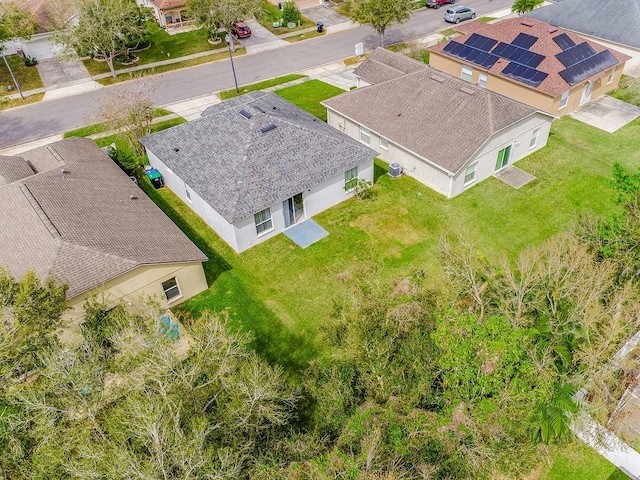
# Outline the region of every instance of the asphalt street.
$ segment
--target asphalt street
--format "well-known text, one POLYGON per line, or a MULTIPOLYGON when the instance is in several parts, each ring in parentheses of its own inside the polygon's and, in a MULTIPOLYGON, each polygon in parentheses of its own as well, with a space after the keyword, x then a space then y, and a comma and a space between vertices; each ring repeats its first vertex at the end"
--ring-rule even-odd
MULTIPOLYGON (((96 121, 101 102, 110 96, 126 95, 127 90, 141 88, 137 86, 141 81, 155 103, 160 106, 232 88, 234 84, 229 59, 130 81, 105 88, 68 97, 38 103, 0 112, 0 148, 71 130, 96 121)), ((244 85, 329 63, 354 55, 355 43, 363 42, 365 51, 371 50, 380 44, 379 36, 367 25, 301 42, 288 44, 283 47, 254 54, 235 57, 234 62, 239 84, 244 85)), ((428 9, 415 12, 409 22, 389 30, 385 36, 385 43, 389 45, 416 38, 444 29, 449 25, 443 21, 444 7, 438 10, 428 9)), ((478 17, 509 7, 513 0, 469 0, 464 3, 476 9, 478 17)))

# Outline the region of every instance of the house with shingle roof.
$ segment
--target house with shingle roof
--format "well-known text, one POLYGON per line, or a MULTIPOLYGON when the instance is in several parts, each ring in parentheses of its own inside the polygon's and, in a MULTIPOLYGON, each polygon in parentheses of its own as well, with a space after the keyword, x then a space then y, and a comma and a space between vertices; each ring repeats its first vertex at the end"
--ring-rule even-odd
POLYGON ((399 164, 405 173, 449 198, 457 195, 488 177, 546 145, 553 116, 525 104, 423 65, 418 71, 342 94, 322 102, 327 108, 330 125, 376 150, 385 161, 399 164))
POLYGON ((161 27, 166 28, 179 27, 183 25, 185 20, 186 6, 186 0, 137 0, 138 4, 144 7, 151 8, 154 14, 156 21, 161 27))
POLYGON ((377 47, 364 62, 360 63, 353 73, 356 77, 357 81, 357 88, 397 78, 424 68, 424 63, 419 62, 404 55, 398 55, 381 47, 377 47))
POLYGON ((42 279, 53 278, 68 285, 67 295, 70 317, 80 317, 83 301, 90 295, 99 294, 112 306, 120 302, 139 305, 143 297, 155 296, 162 306, 174 306, 206 289, 207 285, 202 265, 207 258, 185 235, 103 151, 88 139, 71 138, 9 157, 0 157, 0 265, 18 278, 32 270, 42 279))
POLYGON ((558 116, 571 112, 583 104, 617 88, 625 63, 630 57, 613 49, 608 48, 545 22, 526 17, 518 17, 504 20, 492 24, 476 21, 456 27, 456 36, 451 40, 428 48, 432 67, 511 98, 558 116))
POLYGON ((151 164, 162 173, 166 184, 236 251, 241 252, 291 227, 352 196, 353 192, 346 187, 355 176, 372 183, 375 151, 332 128, 322 121, 273 93, 253 92, 209 107, 199 119, 141 138, 151 164))

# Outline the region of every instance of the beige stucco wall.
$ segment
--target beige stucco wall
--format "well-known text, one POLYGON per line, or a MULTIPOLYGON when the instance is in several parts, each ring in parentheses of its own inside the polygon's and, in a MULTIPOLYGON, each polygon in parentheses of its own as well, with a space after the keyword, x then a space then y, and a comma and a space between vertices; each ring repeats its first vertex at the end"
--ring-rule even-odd
MULTIPOLYGON (((587 82, 583 82, 571 88, 567 105, 561 109, 560 104, 561 96, 553 97, 544 94, 532 89, 479 69, 475 66, 464 64, 473 69, 472 83, 477 84, 480 73, 484 73, 488 76, 486 88, 554 115, 561 116, 571 112, 579 107, 583 91, 587 82)), ((434 68, 460 78, 463 64, 449 57, 440 55, 436 52, 432 52, 430 58, 430 65, 434 68)), ((601 73, 602 78, 594 82, 591 101, 616 88, 619 82, 623 69, 623 65, 618 65, 612 82, 607 85, 607 79, 610 69, 601 73)))
POLYGON ((125 302, 133 307, 141 307, 144 303, 143 299, 153 296, 163 308, 173 307, 207 289, 207 284, 203 268, 201 263, 197 262, 145 266, 139 267, 90 291, 68 300, 67 303, 70 308, 65 317, 71 320, 76 319, 82 316, 82 307, 85 300, 92 295, 97 295, 105 301, 109 307, 114 306, 121 302, 125 302), (181 295, 167 303, 162 287, 162 282, 176 277, 181 295))

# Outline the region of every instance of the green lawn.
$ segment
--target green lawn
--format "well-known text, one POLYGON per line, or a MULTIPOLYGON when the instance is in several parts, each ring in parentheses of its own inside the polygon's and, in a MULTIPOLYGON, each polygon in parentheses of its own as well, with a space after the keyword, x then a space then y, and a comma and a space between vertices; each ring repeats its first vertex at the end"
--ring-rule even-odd
POLYGON ((317 117, 327 121, 326 110, 319 102, 345 92, 345 90, 325 83, 319 80, 311 80, 301 84, 277 90, 276 93, 296 105, 306 110, 317 117))
POLYGON ((232 89, 219 92, 220 98, 224 100, 238 96, 252 91, 265 89, 302 78, 306 77, 305 75, 295 74, 278 77, 249 85, 241 86, 238 94, 235 89, 232 89))
MULTIPOLYGON (((155 23, 149 22, 147 28, 149 33, 150 47, 146 50, 134 53, 140 60, 133 65, 121 65, 116 62, 113 64, 116 70, 128 68, 132 66, 143 65, 173 58, 177 58, 196 53, 221 49, 225 44, 212 45, 208 41, 208 32, 204 29, 170 35, 155 23)), ((90 74, 93 75, 109 72, 109 68, 106 62, 99 62, 88 58, 84 63, 90 74)))
MULTIPOLYGON (((97 134, 102 133, 107 129, 107 125, 103 123, 97 123, 95 124, 89 125, 73 130, 64 133, 63 138, 77 137, 86 137, 97 134)), ((154 110, 153 117, 158 118, 172 114, 173 113, 163 108, 158 108, 154 110)))
MULTIPOLYGON (((23 91, 39 88, 43 88, 43 84, 36 66, 28 67, 24 65, 24 60, 16 55, 8 55, 6 58, 17 81, 23 91)), ((4 61, 0 58, 0 97, 11 94, 18 93, 16 85, 13 81, 4 61), (13 92, 7 89, 8 86, 12 86, 13 92)))
POLYGON ((612 96, 625 102, 640 106, 640 79, 632 77, 623 74, 619 83, 619 88, 609 93, 612 96))
POLYGON ((282 12, 277 5, 274 5, 269 2, 264 2, 262 15, 258 18, 258 22, 263 26, 276 35, 279 35, 316 26, 316 23, 303 16, 301 20, 300 25, 290 29, 287 26, 273 27, 274 21, 279 23, 282 17, 282 12))
POLYGON ((546 461, 544 465, 537 480, 628 480, 626 475, 592 449, 576 439, 575 440, 569 444, 558 447, 552 447, 550 453, 550 466, 546 461))

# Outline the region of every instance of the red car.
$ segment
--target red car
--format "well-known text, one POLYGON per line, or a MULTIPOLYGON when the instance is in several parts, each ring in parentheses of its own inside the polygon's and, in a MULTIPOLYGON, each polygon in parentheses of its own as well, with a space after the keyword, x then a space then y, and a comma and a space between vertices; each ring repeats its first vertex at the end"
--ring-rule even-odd
POLYGON ((428 7, 438 9, 441 5, 446 4, 454 4, 456 0, 426 0, 426 7, 428 7))
POLYGON ((250 27, 244 22, 239 20, 235 20, 232 24, 231 31, 232 35, 237 39, 250 37, 252 33, 250 27))

